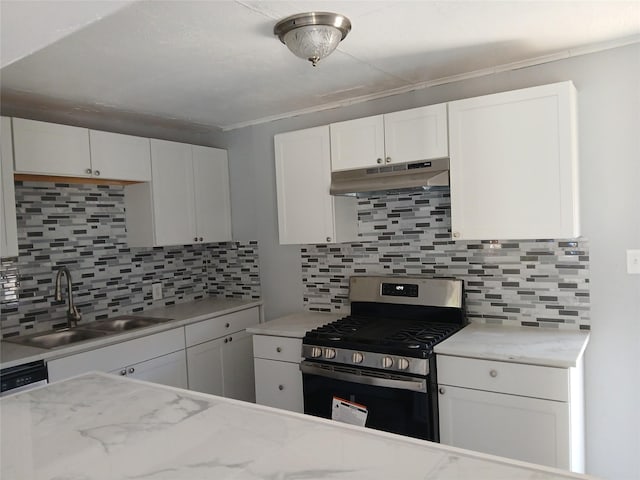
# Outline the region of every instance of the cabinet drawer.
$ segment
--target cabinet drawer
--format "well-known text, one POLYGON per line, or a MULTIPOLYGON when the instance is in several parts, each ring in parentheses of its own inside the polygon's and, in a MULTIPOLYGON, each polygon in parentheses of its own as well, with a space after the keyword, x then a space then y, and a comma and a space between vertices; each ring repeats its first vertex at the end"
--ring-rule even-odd
POLYGON ((569 378, 568 369, 493 361, 442 355, 437 355, 437 364, 438 384, 456 386, 473 389, 568 402, 569 378))
POLYGON ((185 326, 185 335, 187 347, 198 344, 246 329, 248 327, 259 323, 259 315, 257 306, 252 308, 213 318, 189 325, 185 326))
POLYGON ((254 335, 253 339, 254 353, 254 357, 268 359, 299 363, 301 362, 302 339, 298 338, 294 338, 262 335, 254 335))

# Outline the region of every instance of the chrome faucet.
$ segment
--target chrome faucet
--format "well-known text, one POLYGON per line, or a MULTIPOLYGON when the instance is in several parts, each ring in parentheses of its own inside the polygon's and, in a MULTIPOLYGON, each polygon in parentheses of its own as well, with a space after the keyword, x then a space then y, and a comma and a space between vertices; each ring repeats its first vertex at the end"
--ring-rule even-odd
POLYGON ((68 303, 67 320, 69 328, 76 327, 79 320, 81 320, 81 314, 73 302, 72 295, 72 281, 70 272, 67 267, 62 266, 57 272, 55 284, 55 301, 62 301, 61 280, 62 275, 65 274, 67 282, 67 291, 68 303))

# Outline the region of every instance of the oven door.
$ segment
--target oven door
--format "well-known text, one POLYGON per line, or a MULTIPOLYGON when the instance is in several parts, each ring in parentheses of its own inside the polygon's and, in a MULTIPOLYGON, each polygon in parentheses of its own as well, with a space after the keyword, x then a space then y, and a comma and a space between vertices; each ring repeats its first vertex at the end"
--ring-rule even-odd
POLYGON ((437 409, 436 396, 428 377, 416 377, 392 374, 370 370, 326 364, 305 360, 300 365, 303 379, 304 413, 331 419, 333 398, 338 397, 364 406, 369 410, 365 426, 384 431, 438 442, 437 409))

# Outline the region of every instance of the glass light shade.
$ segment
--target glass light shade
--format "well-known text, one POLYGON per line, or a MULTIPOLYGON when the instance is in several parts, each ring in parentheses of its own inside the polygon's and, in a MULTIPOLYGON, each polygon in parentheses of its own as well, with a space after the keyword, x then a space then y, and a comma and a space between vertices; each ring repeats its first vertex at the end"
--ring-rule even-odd
POLYGON ((291 52, 298 57, 308 60, 315 66, 318 61, 332 53, 336 49, 342 38, 342 33, 338 28, 326 25, 309 25, 293 29, 284 35, 283 40, 291 52))

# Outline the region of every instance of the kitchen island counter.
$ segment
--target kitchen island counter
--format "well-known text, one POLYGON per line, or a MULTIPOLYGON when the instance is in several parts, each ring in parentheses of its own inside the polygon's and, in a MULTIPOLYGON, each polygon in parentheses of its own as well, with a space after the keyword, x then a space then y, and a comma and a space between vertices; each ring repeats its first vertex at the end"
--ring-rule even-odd
POLYGON ((97 373, 92 373, 36 389, 2 398, 0 402, 1 415, 0 476, 4 480, 23 479, 80 478, 93 480, 134 478, 155 479, 232 479, 237 480, 295 478, 320 479, 429 479, 433 480, 470 479, 548 480, 590 477, 444 446, 428 442, 223 398, 97 373))

